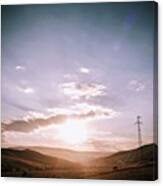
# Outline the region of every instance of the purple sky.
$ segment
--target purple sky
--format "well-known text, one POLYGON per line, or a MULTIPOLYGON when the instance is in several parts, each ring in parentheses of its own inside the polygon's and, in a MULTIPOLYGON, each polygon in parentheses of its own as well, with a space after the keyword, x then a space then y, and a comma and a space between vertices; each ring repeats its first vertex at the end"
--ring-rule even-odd
POLYGON ((137 132, 134 124, 137 115, 141 115, 143 122, 142 130, 143 134, 143 142, 148 143, 153 141, 153 25, 153 2, 140 2, 138 3, 112 3, 48 5, 2 6, 2 119, 4 128, 5 144, 10 145, 39 145, 87 150, 114 150, 133 148, 137 145, 137 132), (57 135, 57 130, 67 118, 76 119, 83 122, 89 132, 88 139, 82 144, 72 146, 64 143, 57 135))

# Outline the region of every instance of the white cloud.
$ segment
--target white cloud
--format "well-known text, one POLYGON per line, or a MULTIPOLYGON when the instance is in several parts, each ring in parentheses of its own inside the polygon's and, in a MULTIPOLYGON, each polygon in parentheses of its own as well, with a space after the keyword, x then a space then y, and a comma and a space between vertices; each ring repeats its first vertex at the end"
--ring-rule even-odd
POLYGON ((53 115, 66 115, 72 117, 77 117, 79 119, 90 120, 94 120, 108 118, 112 118, 117 116, 118 114, 117 112, 110 108, 99 105, 94 104, 82 103, 79 103, 75 104, 66 108, 59 108, 53 107, 55 108, 48 108, 47 111, 53 115))
POLYGON ((72 110, 71 110, 67 108, 53 107, 52 108, 48 108, 45 110, 49 113, 51 113, 55 115, 61 114, 65 114, 68 115, 72 114, 72 110))
POLYGON ((24 66, 18 65, 14 68, 17 70, 24 71, 26 68, 24 66))
POLYGON ((71 97, 71 99, 78 99, 83 98, 90 99, 92 97, 102 96, 105 95, 105 91, 106 87, 104 85, 95 83, 80 83, 71 82, 67 83, 64 83, 60 86, 63 91, 64 94, 71 97))
POLYGON ((23 87, 25 88, 21 87, 16 87, 16 89, 20 92, 22 92, 26 94, 33 94, 34 93, 34 89, 30 87, 23 87))
POLYGON ((133 91, 139 92, 144 90, 145 89, 145 85, 141 82, 137 80, 131 80, 128 84, 128 89, 129 89, 133 91))
POLYGON ((90 69, 83 67, 82 66, 79 70, 81 73, 88 74, 90 73, 90 69))
POLYGON ((85 103, 79 103, 72 106, 67 107, 66 109, 62 108, 51 108, 50 113, 46 113, 46 114, 34 112, 29 112, 26 116, 19 120, 15 120, 9 121, 11 122, 7 124, 3 122, 2 124, 3 132, 10 131, 15 131, 28 133, 32 131, 32 130, 36 130, 42 128, 52 125, 53 126, 61 124, 65 122, 69 119, 77 120, 82 121, 91 121, 105 119, 109 119, 117 116, 119 114, 114 110, 100 105, 96 105, 85 103))
POLYGON ((45 114, 37 112, 31 111, 29 111, 27 115, 24 117, 23 116, 23 120, 27 121, 33 119, 46 119, 50 116, 46 116, 45 114))
POLYGON ((107 107, 105 107, 101 105, 92 104, 84 103, 79 103, 71 107, 74 111, 75 113, 76 111, 76 114, 82 115, 84 116, 85 114, 86 118, 87 119, 98 119, 111 118, 117 116, 118 113, 112 109, 107 107))
POLYGON ((70 78, 73 76, 70 74, 65 74, 64 77, 65 78, 69 79, 70 78))

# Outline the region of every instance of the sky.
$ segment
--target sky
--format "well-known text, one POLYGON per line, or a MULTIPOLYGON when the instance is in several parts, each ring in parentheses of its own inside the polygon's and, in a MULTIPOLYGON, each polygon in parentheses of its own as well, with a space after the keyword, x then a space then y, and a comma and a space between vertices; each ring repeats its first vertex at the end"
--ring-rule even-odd
POLYGON ((153 142, 153 28, 154 24, 153 19, 153 2, 140 2, 138 3, 113 3, 38 5, 18 5, 2 6, 2 45, 2 128, 3 136, 2 145, 7 146, 46 146, 64 148, 69 148, 77 150, 114 151, 135 148, 137 145, 137 129, 134 124, 138 115, 142 116, 142 128, 143 144, 153 142), (66 143, 66 139, 74 135, 79 133, 78 137, 74 137, 71 143, 66 143))

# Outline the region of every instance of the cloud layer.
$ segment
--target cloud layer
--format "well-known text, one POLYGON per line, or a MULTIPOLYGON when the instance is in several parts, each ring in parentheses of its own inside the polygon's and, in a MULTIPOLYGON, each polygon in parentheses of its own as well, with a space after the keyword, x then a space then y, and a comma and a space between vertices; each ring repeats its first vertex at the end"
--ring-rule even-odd
POLYGON ((105 91, 106 87, 104 85, 95 83, 81 83, 71 82, 67 82, 69 83, 64 83, 61 85, 60 86, 64 94, 64 95, 68 96, 72 99, 78 99, 82 98, 89 99, 93 97, 102 96, 106 95, 105 94, 105 91))
POLYGON ((108 118, 114 117, 117 113, 114 110, 97 105, 90 105, 86 103, 81 103, 83 104, 77 104, 68 108, 66 111, 66 109, 58 108, 50 108, 46 110, 50 113, 46 116, 42 114, 38 113, 33 113, 35 112, 30 113, 30 117, 28 116, 27 116, 21 120, 16 120, 12 121, 9 123, 2 123, 3 132, 4 131, 14 131, 25 132, 29 132, 38 128, 45 127, 51 125, 60 124, 64 122, 69 118, 73 119, 82 120, 94 120, 108 118))
POLYGON ((141 82, 137 80, 131 80, 128 85, 128 89, 129 89, 133 91, 140 92, 144 90, 145 89, 145 85, 141 82))
POLYGON ((17 86, 16 89, 20 92, 27 94, 33 94, 34 93, 34 89, 31 87, 23 87, 17 86))

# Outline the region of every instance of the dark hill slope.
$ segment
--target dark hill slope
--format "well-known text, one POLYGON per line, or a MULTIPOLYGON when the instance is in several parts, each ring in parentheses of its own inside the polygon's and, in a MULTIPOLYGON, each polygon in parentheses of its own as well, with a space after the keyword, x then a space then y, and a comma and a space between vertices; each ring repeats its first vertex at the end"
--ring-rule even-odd
POLYGON ((2 149, 1 152, 2 172, 2 176, 13 177, 22 177, 20 176, 35 177, 61 177, 65 176, 66 177, 73 177, 75 176, 77 171, 76 171, 80 166, 81 165, 62 159, 48 156, 29 150, 20 150, 6 149, 2 149), (73 174, 71 170, 75 170, 73 174))
POLYGON ((89 163, 89 173, 88 170, 86 175, 88 178, 109 179, 126 179, 133 180, 137 179, 144 180, 155 180, 157 177, 157 145, 155 144, 148 144, 136 149, 131 150, 127 151, 124 151, 116 153, 110 156, 105 157, 96 159, 89 163))

